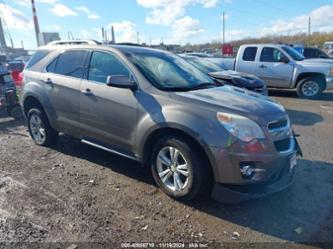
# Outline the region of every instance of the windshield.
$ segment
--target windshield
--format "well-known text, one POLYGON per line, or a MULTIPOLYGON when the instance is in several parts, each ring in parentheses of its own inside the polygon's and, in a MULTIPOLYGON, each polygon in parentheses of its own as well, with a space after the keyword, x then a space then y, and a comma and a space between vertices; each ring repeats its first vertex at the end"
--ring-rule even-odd
POLYGON ((187 60, 203 72, 207 74, 213 72, 220 71, 224 70, 223 69, 219 67, 219 66, 212 62, 207 60, 207 59, 192 57, 186 57, 185 59, 187 60))
POLYGON ((144 75, 153 85, 160 89, 165 90, 189 90, 197 88, 204 85, 213 85, 214 81, 210 77, 203 73, 191 64, 180 57, 167 52, 153 51, 141 51, 137 52, 131 52, 125 53, 128 58, 144 75))
POLYGON ((298 61, 303 61, 305 59, 303 55, 291 47, 287 46, 283 46, 282 49, 291 57, 295 60, 298 61))

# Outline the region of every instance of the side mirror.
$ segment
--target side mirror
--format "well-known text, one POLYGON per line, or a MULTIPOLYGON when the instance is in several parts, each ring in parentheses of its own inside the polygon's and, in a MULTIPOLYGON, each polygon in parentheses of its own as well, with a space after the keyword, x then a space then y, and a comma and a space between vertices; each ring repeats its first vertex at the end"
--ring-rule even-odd
POLYGON ((135 81, 131 80, 130 77, 123 75, 113 75, 107 77, 107 82, 106 82, 108 86, 119 88, 125 88, 135 90, 137 89, 137 85, 135 81))
POLYGON ((280 58, 279 62, 287 64, 288 62, 289 64, 289 59, 285 56, 284 56, 280 58))

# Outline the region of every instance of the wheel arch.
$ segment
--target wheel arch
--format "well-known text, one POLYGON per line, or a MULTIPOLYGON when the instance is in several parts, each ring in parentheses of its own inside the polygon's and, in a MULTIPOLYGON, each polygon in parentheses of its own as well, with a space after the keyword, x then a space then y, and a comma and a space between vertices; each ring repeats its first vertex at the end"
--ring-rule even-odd
POLYGON ((324 74, 320 73, 305 72, 300 74, 299 74, 296 81, 295 88, 297 87, 301 80, 302 80, 309 77, 316 77, 320 78, 325 85, 324 84, 324 89, 326 89, 326 78, 324 74))
POLYGON ((31 96, 31 95, 25 98, 22 104, 24 113, 25 116, 27 117, 29 110, 35 107, 36 107, 40 108, 45 114, 45 110, 43 106, 39 100, 35 96, 31 96))
POLYGON ((53 129, 57 129, 57 128, 54 121, 56 117, 56 116, 52 108, 46 108, 49 106, 45 106, 41 100, 36 96, 32 94, 28 94, 30 95, 25 96, 22 102, 22 108, 24 116, 27 118, 28 113, 30 109, 36 107, 40 109, 46 116, 49 122, 49 123, 53 129))
POLYGON ((196 138, 195 134, 184 130, 180 128, 172 127, 160 127, 160 128, 153 130, 146 138, 142 144, 142 149, 140 154, 141 161, 144 166, 147 167, 149 166, 149 162, 155 145, 160 138, 168 136, 174 136, 183 139, 192 146, 198 151, 205 161, 208 162, 208 166, 209 174, 211 174, 212 179, 214 179, 214 175, 213 158, 208 148, 208 146, 205 142, 201 140, 196 138))

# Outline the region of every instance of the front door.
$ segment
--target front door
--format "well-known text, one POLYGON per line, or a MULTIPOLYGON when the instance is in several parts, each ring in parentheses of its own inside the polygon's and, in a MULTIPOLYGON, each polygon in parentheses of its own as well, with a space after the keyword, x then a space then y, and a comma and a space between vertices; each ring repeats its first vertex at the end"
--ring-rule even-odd
POLYGON ((291 84, 293 73, 294 67, 291 63, 287 63, 288 57, 280 50, 276 48, 270 47, 264 47, 261 52, 259 60, 257 64, 257 69, 256 69, 258 73, 256 75, 264 80, 269 87, 289 87, 291 84))
POLYGON ((109 145, 119 151, 124 150, 124 152, 132 151, 132 148, 135 142, 135 136, 137 119, 138 103, 136 97, 136 91, 129 89, 111 87, 106 84, 108 76, 119 75, 124 75, 131 77, 130 71, 124 63, 115 55, 108 52, 97 51, 92 52, 87 76, 81 85, 80 108, 80 121, 83 127, 82 132, 82 138, 89 141, 97 144, 101 143, 109 145))

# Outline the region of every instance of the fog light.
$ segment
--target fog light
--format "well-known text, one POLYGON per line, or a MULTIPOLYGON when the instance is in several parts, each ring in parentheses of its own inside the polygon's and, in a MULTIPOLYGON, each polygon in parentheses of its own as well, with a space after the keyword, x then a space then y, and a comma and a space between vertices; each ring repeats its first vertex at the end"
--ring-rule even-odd
POLYGON ((255 172, 255 170, 254 165, 250 164, 241 164, 240 166, 240 170, 243 177, 246 178, 250 178, 254 176, 255 172))

